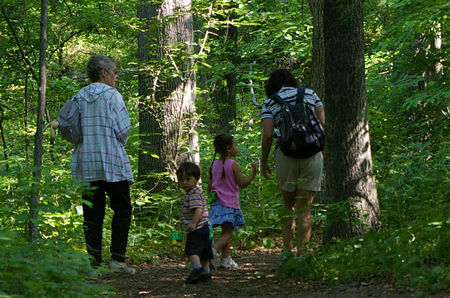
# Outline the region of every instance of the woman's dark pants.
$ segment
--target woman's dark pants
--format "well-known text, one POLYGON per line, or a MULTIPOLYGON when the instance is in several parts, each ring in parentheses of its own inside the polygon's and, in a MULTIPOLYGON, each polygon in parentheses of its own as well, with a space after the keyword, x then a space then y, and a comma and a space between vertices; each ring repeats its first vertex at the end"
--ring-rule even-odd
POLYGON ((105 210, 106 198, 105 194, 107 194, 110 200, 110 206, 114 213, 112 221, 112 235, 110 251, 112 259, 121 262, 125 262, 125 256, 129 229, 131 221, 132 208, 130 198, 130 189, 128 181, 114 182, 98 181, 94 181, 89 184, 93 188, 90 192, 83 195, 83 200, 91 202, 93 206, 89 206, 83 203, 84 229, 85 239, 88 253, 93 257, 93 266, 99 266, 102 261, 102 233, 105 210))

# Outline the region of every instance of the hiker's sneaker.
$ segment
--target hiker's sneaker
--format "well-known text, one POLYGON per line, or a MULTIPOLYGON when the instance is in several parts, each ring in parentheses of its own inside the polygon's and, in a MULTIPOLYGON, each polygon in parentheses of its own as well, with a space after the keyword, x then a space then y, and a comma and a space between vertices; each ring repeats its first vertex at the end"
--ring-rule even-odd
POLYGON ((238 264, 230 257, 226 258, 222 258, 221 262, 220 267, 228 269, 237 268, 238 266, 238 264))
POLYGON ((197 283, 202 276, 203 275, 205 275, 204 269, 203 268, 199 268, 195 269, 195 267, 190 273, 188 277, 186 279, 186 283, 190 284, 194 284, 197 283))
POLYGON ((135 274, 137 270, 129 266, 124 262, 120 262, 113 260, 111 260, 109 264, 109 268, 117 272, 120 272, 130 274, 135 274))

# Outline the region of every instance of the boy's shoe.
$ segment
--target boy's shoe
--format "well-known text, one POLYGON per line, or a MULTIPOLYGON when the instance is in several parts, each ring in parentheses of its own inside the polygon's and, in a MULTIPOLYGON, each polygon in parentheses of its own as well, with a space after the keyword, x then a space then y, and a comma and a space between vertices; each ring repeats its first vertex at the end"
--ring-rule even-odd
POLYGON ((208 274, 205 270, 200 277, 199 280, 199 281, 204 282, 208 282, 212 280, 212 274, 209 272, 208 274))
POLYGON ((188 277, 186 279, 186 283, 190 284, 194 284, 197 283, 202 276, 203 275, 207 274, 206 273, 203 268, 199 268, 195 269, 195 267, 190 273, 188 277))
POLYGON ((222 258, 221 262, 220 267, 228 269, 237 268, 238 266, 238 264, 230 257, 226 258, 222 258))
POLYGON ((136 269, 133 268, 129 266, 124 262, 120 262, 113 260, 111 260, 108 267, 116 272, 120 272, 130 274, 132 275, 136 273, 136 269))

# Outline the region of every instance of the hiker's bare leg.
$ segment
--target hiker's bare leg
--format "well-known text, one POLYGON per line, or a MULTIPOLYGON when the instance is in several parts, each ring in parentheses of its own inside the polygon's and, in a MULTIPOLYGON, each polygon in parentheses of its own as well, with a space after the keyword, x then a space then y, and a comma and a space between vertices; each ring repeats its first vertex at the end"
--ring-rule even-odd
POLYGON ((233 227, 230 222, 225 222, 222 226, 222 234, 220 238, 216 241, 214 245, 214 249, 218 252, 220 249, 222 252, 222 257, 226 258, 230 256, 231 252, 230 251, 230 245, 234 230, 233 227))
POLYGON ((290 192, 282 191, 283 201, 283 208, 287 210, 286 218, 282 219, 281 227, 283 240, 283 245, 285 249, 292 250, 292 244, 293 232, 295 229, 295 223, 290 213, 294 210, 296 201, 296 192, 290 192))
POLYGON ((296 209, 297 219, 297 237, 298 245, 297 256, 302 256, 305 251, 305 245, 309 242, 311 235, 312 226, 311 211, 311 205, 313 201, 314 192, 302 190, 297 191, 296 209))

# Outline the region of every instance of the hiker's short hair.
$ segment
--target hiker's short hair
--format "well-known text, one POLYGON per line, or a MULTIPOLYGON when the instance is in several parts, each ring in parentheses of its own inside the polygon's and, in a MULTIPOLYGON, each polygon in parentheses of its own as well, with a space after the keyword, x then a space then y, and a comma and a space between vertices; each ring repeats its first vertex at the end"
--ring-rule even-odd
POLYGON ((116 63, 115 59, 109 56, 101 55, 93 55, 89 60, 87 64, 87 74, 91 82, 98 82, 101 78, 100 74, 101 70, 111 71, 116 65, 116 63))

